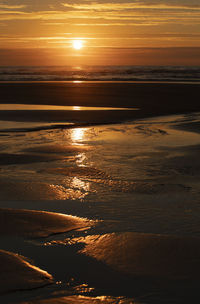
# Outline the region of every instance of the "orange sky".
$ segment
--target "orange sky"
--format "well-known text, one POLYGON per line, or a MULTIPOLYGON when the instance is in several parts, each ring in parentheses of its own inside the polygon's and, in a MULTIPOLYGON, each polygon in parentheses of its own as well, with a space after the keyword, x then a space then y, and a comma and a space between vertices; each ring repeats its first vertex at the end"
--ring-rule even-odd
POLYGON ((200 65, 200 4, 199 0, 104 0, 97 1, 77 0, 43 0, 39 1, 21 0, 0 0, 0 65, 56 65, 113 64, 117 65, 130 64, 155 64, 162 65, 175 64, 200 65), (78 38, 84 40, 84 47, 80 50, 73 50, 72 45, 73 40, 78 38))

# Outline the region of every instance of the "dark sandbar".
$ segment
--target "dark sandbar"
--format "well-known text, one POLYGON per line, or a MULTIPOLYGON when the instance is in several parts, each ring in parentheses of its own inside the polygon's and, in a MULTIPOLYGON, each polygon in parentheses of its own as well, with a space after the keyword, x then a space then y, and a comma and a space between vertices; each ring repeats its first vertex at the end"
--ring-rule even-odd
POLYGON ((58 160, 64 158, 64 156, 58 155, 60 156, 54 155, 48 155, 22 154, 16 154, 4 153, 0 153, 0 165, 3 166, 10 165, 35 163, 40 162, 46 162, 58 160))
POLYGON ((64 83, 54 82, 52 83, 0 83, 1 99, 4 104, 8 103, 15 104, 46 104, 53 105, 76 106, 103 107, 108 107, 139 108, 139 111, 109 111, 109 115, 105 115, 105 111, 96 111, 92 113, 88 111, 66 111, 28 111, 32 113, 27 114, 27 111, 18 111, 17 118, 15 111, 0 111, 0 119, 7 120, 22 119, 26 121, 64 121, 77 121, 81 122, 86 121, 93 123, 103 121, 117 121, 152 116, 200 111, 200 84, 168 83, 87 83, 64 83))

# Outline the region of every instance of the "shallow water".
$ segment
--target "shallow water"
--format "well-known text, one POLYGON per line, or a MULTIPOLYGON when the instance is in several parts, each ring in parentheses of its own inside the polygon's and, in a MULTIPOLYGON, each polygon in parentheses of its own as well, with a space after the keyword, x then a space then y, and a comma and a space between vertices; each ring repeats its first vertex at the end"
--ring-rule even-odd
MULTIPOLYGON (((142 120, 133 123, 105 126, 51 130, 34 132, 8 133, 1 137, 1 169, 0 173, 1 193, 1 200, 66 200, 62 204, 62 208, 52 206, 53 210, 109 221, 106 225, 102 225, 101 229, 107 232, 126 230, 131 231, 138 231, 154 233, 191 234, 199 235, 198 217, 196 212, 199 208, 199 185, 198 181, 200 164, 198 155, 200 140, 200 134, 174 129, 184 121, 189 123, 189 116, 173 116, 171 117, 142 120)), ((30 208, 40 208, 40 203, 32 203, 30 208)), ((44 210, 52 210, 47 205, 44 210)), ((5 206, 10 206, 8 201, 5 206)), ((196 120, 200 118, 196 115, 196 120)))
POLYGON ((35 105, 17 104, 1 104, 1 110, 18 111, 18 110, 21 111, 25 110, 29 111, 38 110, 52 110, 71 111, 97 111, 102 110, 100 111, 117 110, 121 110, 119 111, 128 110, 138 110, 135 108, 125 108, 119 107, 121 108, 107 107, 92 107, 74 106, 65 106, 47 105, 35 105))
MULTIPOLYGON (((79 250, 82 243, 86 242, 91 238, 106 235, 118 240, 118 235, 124 235, 137 232, 147 235, 153 234, 160 235, 161 239, 166 235, 176 237, 200 237, 200 214, 199 210, 200 190, 199 178, 200 172, 200 161, 199 157, 200 137, 198 126, 200 118, 198 114, 180 115, 139 120, 127 123, 112 125, 62 129, 51 129, 28 132, 15 132, 13 128, 20 128, 20 122, 11 126, 12 131, 0 133, 1 150, 0 189, 1 202, 0 207, 9 208, 55 211, 96 220, 96 225, 86 232, 77 232, 70 236, 71 241, 76 242, 79 250), (193 131, 187 131, 187 125, 193 124, 193 131), (87 232, 86 241, 82 240, 87 232)), ((70 276, 75 276, 75 269, 68 276, 62 269, 65 257, 71 249, 66 249, 65 235, 55 236, 48 241, 28 243, 22 240, 2 240, 2 249, 18 252, 33 259, 37 265, 41 266, 54 276, 59 283, 48 290, 44 289, 40 295, 56 293, 60 295, 67 292, 66 283, 73 287, 86 282, 87 287, 83 294, 87 294, 86 289, 96 287, 92 294, 96 296, 105 295, 134 297, 134 290, 128 285, 117 292, 114 283, 108 291, 105 286, 100 284, 96 277, 92 279, 87 275, 84 279, 84 264, 77 258, 76 263, 80 263, 82 270, 79 275, 80 280, 69 284, 70 276), (52 258, 61 261, 53 266, 52 258), (44 262, 48 254, 48 259, 44 262)), ((165 289, 161 294, 137 299, 137 303, 164 303, 164 299, 175 299, 173 303, 179 303, 181 295, 174 297, 170 292, 164 295, 165 289)), ((141 280, 138 288, 140 296, 147 291, 141 288, 141 280)), ((100 266, 94 263, 94 271, 98 272, 100 266)), ((95 256, 90 249, 90 254, 95 260, 95 256)), ((120 298, 112 303, 120 303, 120 298)), ((127 300, 129 304, 134 300, 127 300)), ((105 268, 102 274, 106 274, 105 268)))

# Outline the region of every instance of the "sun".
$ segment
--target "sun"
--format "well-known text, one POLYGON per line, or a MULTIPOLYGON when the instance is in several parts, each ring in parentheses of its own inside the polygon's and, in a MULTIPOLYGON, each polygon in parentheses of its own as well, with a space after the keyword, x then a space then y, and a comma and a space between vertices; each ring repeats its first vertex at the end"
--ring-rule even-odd
POLYGON ((77 50, 79 50, 83 48, 83 41, 81 40, 74 40, 72 44, 73 44, 73 48, 77 50))

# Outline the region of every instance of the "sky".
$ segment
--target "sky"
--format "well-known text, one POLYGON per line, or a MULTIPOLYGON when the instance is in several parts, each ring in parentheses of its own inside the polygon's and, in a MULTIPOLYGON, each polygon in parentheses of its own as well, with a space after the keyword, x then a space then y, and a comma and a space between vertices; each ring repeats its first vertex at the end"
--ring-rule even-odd
POLYGON ((166 65, 170 64, 175 65, 185 64, 190 65, 200 65, 200 0, 101 0, 97 1, 79 0, 0 0, 0 65, 105 65, 126 65, 130 64, 137 65, 166 65), (84 47, 80 50, 75 50, 72 46, 75 39, 82 40, 84 47))

